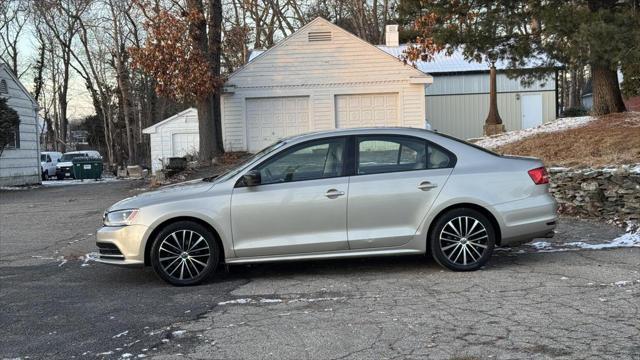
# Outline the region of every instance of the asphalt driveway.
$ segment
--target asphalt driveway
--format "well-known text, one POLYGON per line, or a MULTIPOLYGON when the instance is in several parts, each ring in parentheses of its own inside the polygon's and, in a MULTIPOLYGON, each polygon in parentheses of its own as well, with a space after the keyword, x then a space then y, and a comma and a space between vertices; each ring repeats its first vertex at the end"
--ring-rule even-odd
POLYGON ((610 243, 622 230, 605 224, 563 218, 557 236, 549 242, 498 250, 487 267, 474 273, 455 273, 442 270, 428 257, 407 257, 233 266, 201 287, 174 288, 159 281, 150 270, 122 269, 96 264, 85 255, 94 250, 94 232, 101 222, 102 211, 116 200, 139 193, 142 184, 133 180, 107 183, 0 192, 0 358, 131 358, 142 357, 211 359, 271 358, 275 359, 392 358, 476 359, 495 358, 583 358, 640 359, 640 248, 587 250, 567 244, 578 241, 588 244, 610 243))

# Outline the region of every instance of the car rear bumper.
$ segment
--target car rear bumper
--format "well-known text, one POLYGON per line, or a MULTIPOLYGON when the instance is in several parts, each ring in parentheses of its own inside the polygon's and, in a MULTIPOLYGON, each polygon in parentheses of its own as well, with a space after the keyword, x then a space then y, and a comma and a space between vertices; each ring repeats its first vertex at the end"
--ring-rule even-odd
POLYGON ((144 265, 144 256, 145 244, 143 240, 148 227, 143 225, 128 225, 130 226, 112 227, 103 227, 98 230, 96 236, 96 244, 98 248, 98 258, 96 261, 107 264, 125 266, 140 266, 144 265))
POLYGON ((504 246, 513 245, 529 241, 536 238, 545 238, 552 237, 558 221, 557 212, 557 204, 554 198, 549 194, 545 194, 520 200, 496 205, 495 208, 502 216, 501 232, 502 238, 500 245, 504 246))

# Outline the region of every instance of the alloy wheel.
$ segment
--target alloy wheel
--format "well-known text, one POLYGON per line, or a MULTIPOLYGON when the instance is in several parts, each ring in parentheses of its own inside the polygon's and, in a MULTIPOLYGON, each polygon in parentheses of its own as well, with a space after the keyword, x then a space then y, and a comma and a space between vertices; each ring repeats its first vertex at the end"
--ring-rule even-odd
POLYGON ((171 233, 163 239, 159 247, 158 254, 158 261, 163 271, 170 277, 180 280, 187 280, 197 278, 207 267, 211 257, 211 250, 207 242, 203 236, 196 232, 191 230, 178 230, 171 233))
POLYGON ((440 232, 439 239, 441 250, 448 260, 454 264, 467 266, 468 265, 473 265, 481 259, 488 247, 489 235, 484 225, 478 220, 469 216, 458 216, 447 222, 440 232))

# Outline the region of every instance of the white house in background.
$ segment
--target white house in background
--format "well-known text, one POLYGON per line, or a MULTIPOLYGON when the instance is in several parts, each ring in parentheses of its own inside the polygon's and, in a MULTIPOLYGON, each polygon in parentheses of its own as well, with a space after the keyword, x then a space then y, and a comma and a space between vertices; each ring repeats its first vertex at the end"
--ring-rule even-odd
POLYGON ((317 18, 271 48, 254 57, 247 64, 230 75, 225 85, 222 100, 222 121, 224 146, 227 151, 245 151, 255 152, 283 137, 311 131, 368 126, 402 126, 423 128, 425 124, 425 84, 432 83, 432 77, 324 19, 317 18))
MULTIPOLYGON (((399 60, 407 46, 399 44, 397 25, 386 26, 386 45, 373 46, 324 19, 318 18, 269 50, 253 50, 247 65, 230 76, 226 87, 227 93, 223 95, 223 125, 226 149, 254 151, 280 137, 300 132, 341 127, 388 125, 423 127, 426 119, 434 130, 462 138, 481 137, 489 103, 489 64, 466 61, 460 52, 449 55, 438 53, 432 62, 417 61, 413 72, 399 60), (418 104, 416 97, 420 92, 423 100, 418 104), (283 118, 291 119, 285 125, 283 118), (381 122, 381 113, 386 116, 381 122)), ((498 71, 497 82, 499 110, 507 131, 536 126, 556 118, 556 89, 555 72, 551 71, 544 80, 536 81, 529 87, 522 86, 519 79, 509 79, 505 73, 498 71)), ((506 63, 495 64, 499 70, 506 68, 506 63)), ((537 66, 533 61, 522 68, 537 66)))
POLYGON ((154 173, 162 169, 163 160, 170 157, 181 157, 190 154, 196 155, 199 150, 199 129, 197 112, 197 108, 189 108, 154 125, 143 129, 143 133, 150 135, 150 143, 152 171, 154 173))
POLYGON ((37 121, 38 105, 35 100, 5 64, 0 63, 0 97, 7 98, 7 104, 18 113, 20 120, 19 128, 16 132, 14 142, 4 149, 0 157, 0 186, 11 186, 41 183, 40 151, 39 144, 39 132, 37 121))

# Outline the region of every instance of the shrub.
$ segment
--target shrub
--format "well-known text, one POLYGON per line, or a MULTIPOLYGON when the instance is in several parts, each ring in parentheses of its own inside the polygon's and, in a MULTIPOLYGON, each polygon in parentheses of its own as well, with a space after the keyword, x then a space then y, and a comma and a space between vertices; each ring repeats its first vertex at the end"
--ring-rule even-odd
POLYGON ((567 109, 563 112, 561 117, 575 117, 584 116, 588 115, 588 111, 585 108, 581 107, 572 107, 574 108, 569 108, 567 109))

